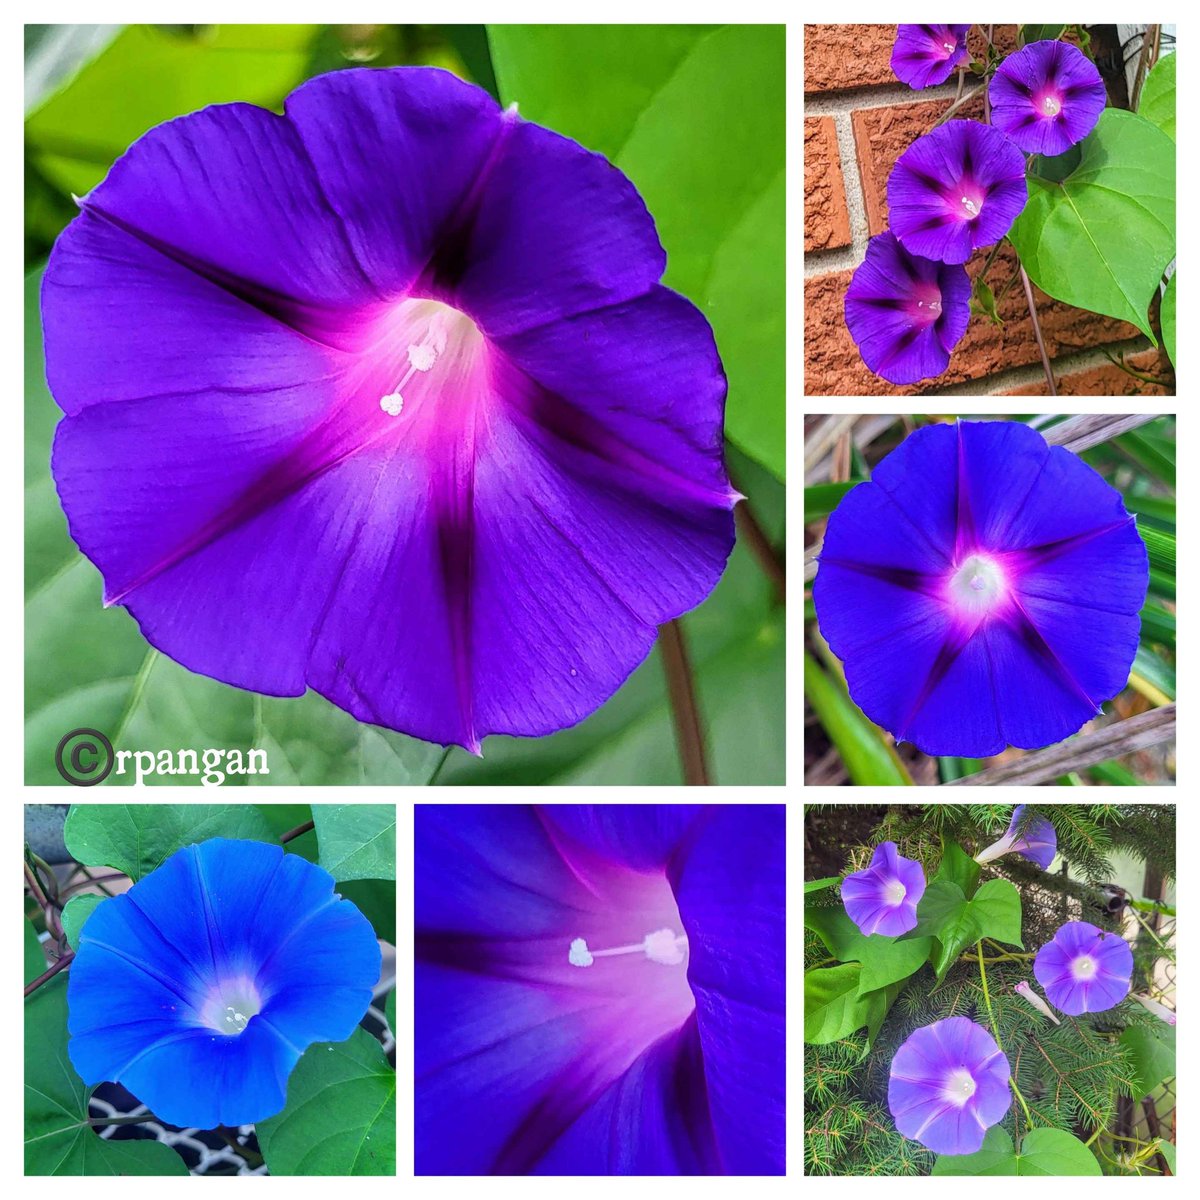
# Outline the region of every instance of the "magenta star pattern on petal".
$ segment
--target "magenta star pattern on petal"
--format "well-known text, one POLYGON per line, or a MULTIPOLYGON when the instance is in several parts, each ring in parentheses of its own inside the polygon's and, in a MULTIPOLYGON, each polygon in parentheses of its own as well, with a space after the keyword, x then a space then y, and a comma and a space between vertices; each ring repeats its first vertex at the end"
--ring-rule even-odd
POLYGON ((605 159, 500 107, 482 90, 434 68, 344 70, 308 81, 288 98, 283 117, 243 103, 212 107, 150 130, 114 166, 55 245, 42 292, 48 381, 62 411, 51 465, 72 536, 104 576, 106 603, 125 605, 153 645, 189 669, 265 695, 298 696, 311 687, 359 719, 474 751, 488 732, 541 735, 580 721, 609 697, 651 649, 658 625, 700 604, 719 579, 733 544, 733 492, 723 466, 724 374, 708 323, 692 304, 659 284, 666 260, 652 219, 632 184, 605 159))
POLYGON ((967 34, 970 28, 969 24, 948 25, 944 24, 902 24, 897 26, 897 34, 891 58, 891 67, 897 78, 916 90, 943 83, 967 58, 967 34))

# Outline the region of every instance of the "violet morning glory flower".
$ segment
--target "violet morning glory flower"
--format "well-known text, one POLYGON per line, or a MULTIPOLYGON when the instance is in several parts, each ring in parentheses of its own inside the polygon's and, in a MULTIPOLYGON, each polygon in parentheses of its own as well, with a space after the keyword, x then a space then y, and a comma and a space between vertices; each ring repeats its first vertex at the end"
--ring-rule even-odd
POLYGON ((566 805, 418 805, 415 818, 415 1158, 417 1174, 780 1174, 784 1172, 785 983, 784 811, 782 806, 566 805))
POLYGON ((129 890, 98 905, 83 928, 68 980, 69 1059, 85 1083, 119 1082, 168 1124, 205 1128, 253 1123, 284 1108, 288 1075, 310 1043, 348 1039, 366 1011, 380 970, 381 954, 373 928, 354 905, 334 894, 334 878, 321 868, 270 844, 217 838, 179 850, 129 890))
POLYGON ((989 85, 992 123, 1023 152, 1057 156, 1087 136, 1095 126, 1106 104, 1106 88, 1097 67, 1076 47, 1060 41, 1038 41, 1005 58, 989 85))
POLYGON ((925 892, 926 882, 921 863, 899 855, 896 844, 889 841, 876 845, 869 868, 847 876, 841 883, 841 896, 847 914, 864 935, 897 936, 914 928, 917 923, 917 904, 925 892))
POLYGON ((950 353, 968 328, 971 286, 964 268, 914 256, 903 248, 892 233, 885 232, 870 239, 864 261, 856 268, 845 298, 845 319, 849 330, 868 368, 893 384, 909 384, 941 374, 948 366, 950 353))
POLYGON ((721 460, 725 379, 708 323, 694 306, 658 283, 666 261, 651 218, 632 184, 605 159, 500 107, 482 90, 434 68, 344 70, 308 81, 288 98, 283 117, 243 103, 212 107, 150 130, 113 167, 57 242, 46 272, 43 296, 48 382, 66 415, 56 433, 52 469, 73 538, 104 575, 106 603, 126 605, 151 643, 189 669, 261 693, 295 697, 311 687, 361 720, 474 750, 487 732, 540 735, 580 721, 614 692, 652 647, 657 625, 701 603, 718 580, 733 543, 732 492, 721 460))
POLYGON ((1002 837, 975 856, 976 863, 984 864, 1011 852, 1017 853, 1044 869, 1048 871, 1057 851, 1057 838, 1053 825, 1043 817, 1034 818, 1019 836, 1016 831, 1025 809, 1025 805, 1016 805, 1007 829, 1002 837))
POLYGON ((990 245, 1004 237, 1026 204, 1025 159, 1014 144, 993 127, 969 120, 951 120, 915 140, 896 162, 887 184, 889 225, 903 246, 912 254, 948 263, 964 263, 977 248, 990 245))
POLYGON ((1146 550, 1120 496, 1086 463, 1018 421, 942 423, 917 430, 875 468, 872 479, 848 492, 829 519, 813 593, 821 632, 844 666, 851 697, 871 720, 929 754, 981 757, 997 754, 1008 744, 1035 749, 1066 738, 1099 712, 1099 704, 1125 687, 1138 642, 1149 571, 1146 550))
POLYGON ((897 78, 914 89, 920 89, 945 82, 953 72, 967 57, 967 34, 971 25, 921 24, 899 24, 891 59, 891 67, 897 78))
POLYGON ((1050 1001, 1061 1011, 1073 1016, 1110 1009, 1117 1005, 1130 992, 1133 958, 1129 944, 1118 934, 1106 932, 1087 922, 1071 921, 1060 926, 1052 940, 1040 948, 1034 960, 1034 973, 1050 1001))
POLYGON ((1001 1121, 1011 1104, 1009 1063, 992 1036, 983 1027, 964 1017, 951 1017, 915 1030, 897 1051, 890 1067, 888 1103, 898 1131, 938 1154, 963 1155, 980 1150, 987 1129, 1001 1121))

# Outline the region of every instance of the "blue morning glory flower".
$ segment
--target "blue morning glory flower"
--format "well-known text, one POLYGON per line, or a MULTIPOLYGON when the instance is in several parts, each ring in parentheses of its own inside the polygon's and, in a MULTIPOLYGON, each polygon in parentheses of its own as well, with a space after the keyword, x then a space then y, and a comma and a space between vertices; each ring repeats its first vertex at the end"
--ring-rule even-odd
POLYGON ((780 806, 610 805, 612 806, 420 805, 415 820, 415 1153, 417 1174, 780 1174, 784 1172, 785 992, 784 809, 780 806))
POLYGON ((309 1044, 348 1039, 367 1009, 382 961, 374 929, 353 904, 335 894, 332 875, 273 844, 216 838, 181 849, 124 894, 102 902, 87 920, 69 976, 69 1058, 85 1083, 119 1082, 168 1124, 206 1128, 253 1123, 284 1108, 288 1076, 309 1044))

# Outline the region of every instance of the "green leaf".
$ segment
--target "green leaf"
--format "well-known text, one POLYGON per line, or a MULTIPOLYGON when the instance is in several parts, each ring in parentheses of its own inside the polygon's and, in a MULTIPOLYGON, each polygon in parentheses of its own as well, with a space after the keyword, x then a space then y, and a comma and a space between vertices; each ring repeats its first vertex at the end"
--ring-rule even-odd
POLYGON ((184 1160, 168 1146, 152 1140, 109 1141, 99 1138, 88 1124, 88 1099, 92 1091, 76 1074, 67 1055, 67 1010, 65 977, 59 976, 41 987, 25 1001, 25 1114, 25 1174, 68 1176, 97 1175, 188 1175, 184 1160))
MULTIPOLYGON (((103 608, 101 577, 70 540, 49 471, 50 444, 59 415, 44 382, 38 299, 41 271, 28 275, 25 290, 26 366, 26 508, 26 718, 25 783, 62 785, 53 757, 60 738, 73 729, 91 726, 107 734, 117 751, 195 750, 199 766, 205 750, 266 750, 269 775, 226 774, 226 785, 424 784, 430 780, 445 757, 445 749, 359 722, 312 691, 298 700, 259 696, 191 673, 148 646, 128 613, 120 607, 103 608)), ((102 786, 135 783, 134 763, 130 759, 115 769, 102 786)), ((200 776, 146 775, 148 785, 199 784, 200 776)))
POLYGON ((289 1078, 285 1110, 256 1126, 260 1147, 272 1176, 297 1175, 393 1175, 396 1169, 396 1080, 378 1042, 359 1027, 347 1042, 314 1044, 305 1053, 289 1078))
POLYGON ((1160 1140, 1159 1145, 1159 1149, 1166 1161, 1172 1175, 1176 1175, 1176 1147, 1171 1141, 1160 1140))
POLYGON ((73 896, 64 907, 61 918, 63 930, 72 949, 77 950, 79 943, 79 935, 85 923, 97 906, 104 901, 107 897, 91 894, 73 896))
POLYGON ((135 882, 153 870, 178 849, 216 836, 272 842, 271 830, 256 807, 245 805, 154 805, 76 804, 70 808, 63 831, 67 848, 77 861, 88 866, 108 866, 128 874, 135 882))
MULTIPOLYGON (((313 819, 311 806, 306 804, 280 804, 266 803, 255 805, 271 829, 271 841, 278 841, 286 834, 313 819)), ((315 831, 311 830, 290 840, 285 846, 286 852, 297 854, 311 862, 317 862, 318 849, 315 831)))
POLYGON ((521 114, 608 156, 636 185, 654 217, 669 259, 664 282, 691 298, 711 321, 730 383, 725 430, 731 441, 782 479, 785 473, 784 352, 785 53, 783 25, 624 25, 490 26, 492 57, 503 103, 519 102, 521 114))
POLYGON ((1138 115, 1109 107, 1083 143, 1080 165, 1060 184, 1035 177, 1028 177, 1029 200, 1008 235, 1031 279, 1049 296, 1085 309, 1131 322, 1155 342, 1147 311, 1166 268, 1175 255, 1175 146, 1165 134, 1138 115))
POLYGON ((820 721, 831 742, 837 747, 852 783, 862 785, 880 785, 911 786, 912 781, 892 747, 885 742, 883 735, 853 703, 843 685, 821 669, 815 658, 806 651, 804 655, 804 681, 805 697, 820 721))
POLYGON ((1154 527, 1175 531, 1177 522, 1176 502, 1173 497, 1134 495, 1126 494, 1124 498, 1125 506, 1129 512, 1138 516, 1138 529, 1140 533, 1149 523, 1154 527))
POLYGON ((836 876, 813 880, 804 881, 804 894, 806 895, 827 889, 833 886, 838 885, 841 881, 842 876, 836 876))
POLYGON ((1038 41, 1047 40, 1051 41, 1058 40, 1066 30, 1066 25, 1026 24, 1019 27, 1019 45, 1023 47, 1038 41))
POLYGON ((1148 600, 1140 614, 1142 637, 1148 641, 1175 648, 1177 623, 1175 614, 1148 600))
POLYGON ((858 481, 821 484, 804 487, 804 521, 805 525, 828 515, 835 509, 847 492, 855 486, 858 481))
POLYGON ((379 880, 353 880, 339 883, 337 890, 342 897, 354 903, 368 920, 379 938, 393 945, 397 943, 396 919, 397 895, 395 881, 379 880))
POLYGON ((1026 1134, 1019 1154, 1014 1151, 1012 1141, 1008 1134, 997 1125, 988 1130, 982 1149, 974 1154, 961 1156, 939 1156, 930 1174, 937 1176, 1098 1176, 1102 1173, 1098 1162, 1083 1142, 1069 1133, 1059 1129, 1039 1127, 1026 1134))
POLYGON ((897 997, 907 981, 903 979, 882 988, 868 992, 863 986, 860 979, 860 994, 865 1007, 867 1035, 864 1051, 869 1051, 881 1027, 897 997))
POLYGON ((1131 670, 1131 675, 1136 674, 1151 684, 1170 699, 1176 699, 1177 687, 1175 669, 1144 644, 1140 644, 1137 648, 1131 670))
POLYGON ((1172 140, 1176 142, 1176 53, 1170 53, 1160 58, 1145 80, 1139 100, 1138 114, 1153 123, 1172 140))
POLYGON ((1177 272, 1173 272, 1167 284, 1160 306, 1160 319, 1164 346, 1172 365, 1177 367, 1176 350, 1176 276, 1177 272))
POLYGON ((1130 431, 1117 437, 1113 442, 1154 478, 1171 488, 1175 487, 1176 477, 1176 469, 1173 454, 1167 453, 1150 439, 1137 431, 1130 431))
POLYGON ((388 994, 385 1004, 385 1014, 389 1028, 395 1038, 397 1034, 396 1015, 396 988, 394 987, 388 994))
POLYGON ((942 858, 935 879, 955 883, 962 891, 965 897, 969 899, 974 895, 981 868, 958 844, 942 838, 942 858))
POLYGON ((972 900, 968 901, 960 885, 946 880, 936 880, 928 886, 917 908, 918 924, 906 937, 931 936, 939 939, 933 962, 939 983, 953 963, 966 947, 986 936, 1021 948, 1021 902, 1016 888, 1008 880, 993 879, 981 886, 972 900))
POLYGON ((1132 1094, 1136 1100, 1148 1095, 1159 1084, 1176 1077, 1176 1028, 1163 1023, 1152 1026, 1129 1026, 1120 1034, 1120 1041, 1129 1052, 1134 1074, 1132 1094))
POLYGON ((820 1045, 841 1039, 866 1024, 871 1003, 858 995, 862 967, 857 962, 830 968, 808 970, 804 977, 804 1039, 807 1043, 820 1045))
POLYGON ((930 938, 903 940, 878 934, 868 936, 861 933, 842 907, 814 907, 806 905, 804 913, 804 925, 818 935, 833 956, 843 962, 858 961, 863 967, 859 991, 864 995, 906 979, 924 963, 930 948, 930 938))
POLYGON ((30 918, 24 917, 24 985, 28 984, 46 971, 48 964, 36 929, 30 918))
POLYGON ((396 879, 396 809, 394 805, 314 805, 312 809, 319 848, 319 864, 339 881, 361 879, 396 879))
POLYGON ((130 25, 60 91, 50 96, 25 122, 26 146, 42 171, 68 193, 83 195, 102 179, 109 166, 135 139, 156 124, 215 103, 243 101, 275 108, 304 77, 309 54, 318 27, 313 25, 216 25, 199 34, 144 24, 130 25))

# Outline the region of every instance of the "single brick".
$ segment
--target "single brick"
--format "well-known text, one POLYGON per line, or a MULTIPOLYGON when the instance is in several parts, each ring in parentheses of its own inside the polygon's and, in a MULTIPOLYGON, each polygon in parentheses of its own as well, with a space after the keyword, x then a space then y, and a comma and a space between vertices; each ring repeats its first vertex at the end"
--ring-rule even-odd
POLYGON ((896 25, 868 24, 805 25, 804 52, 804 92, 808 94, 855 89, 899 83, 889 66, 896 32, 896 25))
MULTIPOLYGON (((886 184, 896 160, 917 138, 930 131, 949 105, 948 100, 905 103, 892 106, 855 110, 851 117, 857 159, 866 209, 869 234, 873 236, 887 228, 886 184)), ((965 118, 983 117, 982 98, 976 98, 954 114, 965 118)))
MULTIPOLYGON (((1164 380, 1166 386, 1155 385, 1141 380, 1110 364, 1080 370, 1064 375, 1055 372, 1056 388, 1059 396, 1165 396, 1174 394, 1174 374, 1168 359, 1161 351, 1150 349, 1125 356, 1126 364, 1140 373, 1164 380)), ((1044 379, 1036 383, 1006 391, 1003 395, 1020 396, 1037 396, 1050 394, 1044 379)))
POLYGON ((849 220, 834 120, 829 117, 804 119, 804 252, 849 246, 851 240, 849 220))
MULTIPOLYGON (((949 366, 940 377, 900 388, 872 374, 863 363, 844 322, 844 298, 852 273, 847 270, 805 279, 805 393, 811 395, 908 395, 932 392, 1041 361, 1020 281, 1014 282, 998 307, 1005 325, 996 328, 987 318, 973 317, 962 340, 951 354, 949 366)), ((1135 337, 1138 331, 1131 325, 1053 301, 1034 288, 1040 325, 1050 359, 1135 337)), ((1016 270, 1015 254, 1006 246, 988 273, 989 282, 997 296, 1016 270)), ((972 280, 979 274, 991 249, 978 251, 966 268, 972 280)))

